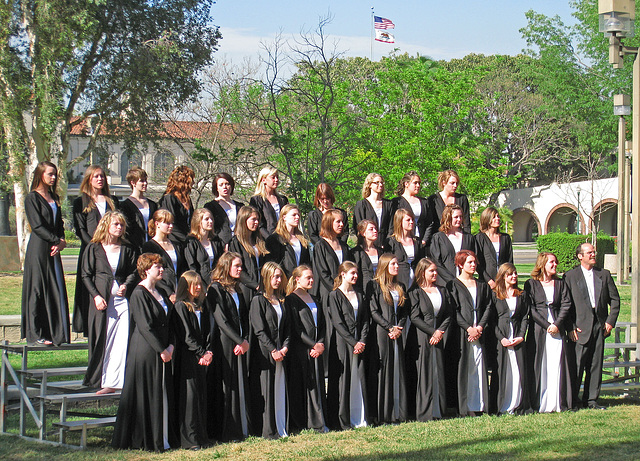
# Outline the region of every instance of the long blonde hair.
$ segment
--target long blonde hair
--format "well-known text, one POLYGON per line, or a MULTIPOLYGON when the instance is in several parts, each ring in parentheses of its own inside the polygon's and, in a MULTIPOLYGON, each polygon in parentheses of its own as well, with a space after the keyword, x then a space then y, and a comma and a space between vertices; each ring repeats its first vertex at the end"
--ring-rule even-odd
MULTIPOLYGON (((507 294, 506 277, 512 274, 518 272, 514 264, 508 263, 503 263, 499 268, 495 280, 495 285, 494 292, 496 293, 496 297, 501 300, 507 299, 507 294)), ((516 286, 514 290, 514 295, 518 296, 523 292, 516 286)))
POLYGON ((251 206, 244 206, 238 211, 234 233, 242 247, 250 254, 254 254, 253 244, 255 244, 256 247, 260 256, 262 256, 269 253, 267 249, 259 228, 253 232, 250 231, 247 226, 247 221, 254 213, 260 220, 260 214, 258 210, 251 206))
MULTIPOLYGON (((284 220, 285 216, 289 213, 295 210, 300 213, 298 206, 294 204, 287 204, 282 208, 274 233, 278 235, 278 240, 284 245, 289 244, 289 232, 286 227, 284 220)), ((295 227, 292 232, 298 239, 303 247, 307 248, 308 242, 301 230, 297 227, 295 227)))
POLYGON ((121 212, 115 211, 107 211, 104 215, 99 222, 95 232, 91 241, 93 243, 103 243, 107 238, 109 234, 109 228, 111 224, 114 220, 119 221, 123 226, 123 230, 122 237, 119 238, 119 241, 122 242, 126 233, 126 229, 127 225, 125 216, 121 212))
MULTIPOLYGON (((213 216, 209 210, 205 208, 200 208, 195 210, 191 219, 191 228, 190 235, 200 240, 200 229, 202 221, 207 214, 214 220, 213 216)), ((213 229, 207 232, 207 239, 212 240, 215 236, 213 229)))
MULTIPOLYGON (((265 185, 263 184, 263 180, 270 175, 274 175, 279 176, 279 173, 277 169, 269 166, 265 166, 267 167, 262 168, 259 173, 254 195, 259 195, 265 199, 267 198, 265 185)), ((275 191, 273 192, 278 195, 275 191)))
POLYGON ((91 186, 91 180, 95 171, 100 170, 104 178, 104 184, 101 191, 102 194, 105 198, 111 209, 111 210, 115 210, 115 206, 110 194, 109 187, 104 170, 101 166, 95 165, 90 165, 85 171, 80 187, 80 192, 86 194, 89 198, 89 202, 87 206, 82 212, 87 213, 96 208, 96 204, 93 195, 93 190, 91 186))
MULTIPOLYGON (((546 273, 545 266, 548 260, 548 257, 552 256, 556 258, 557 262, 557 257, 554 253, 548 252, 542 252, 538 254, 534 268, 531 273, 531 278, 538 281, 542 281, 546 273)), ((559 278, 555 274, 553 278, 559 278)))
POLYGON ((277 297, 281 302, 285 296, 285 292, 288 281, 286 274, 279 264, 270 261, 265 263, 261 271, 261 290, 263 294, 267 299, 273 296, 277 297), (271 285, 271 279, 278 269, 281 273, 282 279, 280 286, 274 290, 271 285))
MULTIPOLYGON (((362 195, 363 199, 365 199, 370 196, 371 192, 370 186, 375 180, 375 178, 379 177, 382 182, 383 180, 383 179, 381 175, 377 173, 369 173, 366 177, 364 183, 363 182, 362 195)), ((384 182, 383 181, 382 195, 383 197, 384 195, 384 182)))
POLYGON ((391 291, 397 291, 399 298, 398 306, 402 306, 404 303, 406 298, 402 285, 397 282, 397 276, 392 276, 389 272, 388 268, 390 263, 393 259, 397 259, 395 255, 390 253, 385 253, 380 257, 377 268, 376 274, 373 280, 379 284, 385 300, 389 305, 393 305, 393 299, 391 295, 391 291))
POLYGON ((181 301, 186 305, 189 311, 193 313, 197 310, 202 310, 206 294, 206 288, 199 274, 196 271, 190 270, 183 273, 179 279, 176 291, 176 302, 181 301), (191 295, 189 289, 197 283, 200 283, 202 288, 200 294, 197 299, 190 301, 191 295))

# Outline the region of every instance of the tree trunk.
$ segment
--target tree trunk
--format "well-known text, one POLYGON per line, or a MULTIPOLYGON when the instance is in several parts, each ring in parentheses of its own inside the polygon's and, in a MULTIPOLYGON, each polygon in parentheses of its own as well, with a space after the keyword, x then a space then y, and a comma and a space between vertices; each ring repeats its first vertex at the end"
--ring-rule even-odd
POLYGON ((0 236, 7 236, 11 235, 11 231, 9 221, 10 194, 7 192, 3 192, 0 196, 0 236))

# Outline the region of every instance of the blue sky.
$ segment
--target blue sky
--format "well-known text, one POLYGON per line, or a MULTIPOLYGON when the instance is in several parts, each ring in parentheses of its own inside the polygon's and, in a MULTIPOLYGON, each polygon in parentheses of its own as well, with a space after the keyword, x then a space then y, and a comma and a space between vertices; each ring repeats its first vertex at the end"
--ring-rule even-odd
POLYGON ((333 20, 326 30, 331 39, 337 41, 337 49, 349 56, 369 57, 371 38, 371 7, 377 15, 391 19, 395 24, 395 44, 374 42, 373 59, 378 60, 395 48, 412 55, 419 54, 446 60, 463 57, 471 53, 516 55, 526 46, 519 31, 526 23, 525 12, 531 9, 549 16, 559 15, 566 23, 574 23, 568 0, 421 0, 390 1, 382 2, 355 0, 330 1, 252 0, 217 0, 212 10, 213 23, 219 25, 223 37, 217 57, 239 63, 245 56, 257 60, 261 41, 271 42, 277 33, 282 32, 284 38, 291 38, 304 30, 315 29, 321 16, 332 15, 333 20))

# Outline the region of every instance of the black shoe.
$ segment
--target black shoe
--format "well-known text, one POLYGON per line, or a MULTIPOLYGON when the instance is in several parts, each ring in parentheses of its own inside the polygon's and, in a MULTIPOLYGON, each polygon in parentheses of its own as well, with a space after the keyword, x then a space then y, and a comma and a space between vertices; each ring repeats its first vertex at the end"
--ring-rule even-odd
POLYGON ((598 405, 597 403, 590 403, 587 408, 589 409, 600 410, 606 410, 607 408, 608 407, 598 405))

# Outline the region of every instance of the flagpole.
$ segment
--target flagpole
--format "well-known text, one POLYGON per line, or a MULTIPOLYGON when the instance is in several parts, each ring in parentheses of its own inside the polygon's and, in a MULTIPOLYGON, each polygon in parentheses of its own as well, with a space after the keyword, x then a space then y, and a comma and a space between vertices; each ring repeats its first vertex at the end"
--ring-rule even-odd
POLYGON ((371 10, 371 29, 370 50, 370 60, 373 61, 373 52, 374 32, 374 8, 372 5, 371 10))

